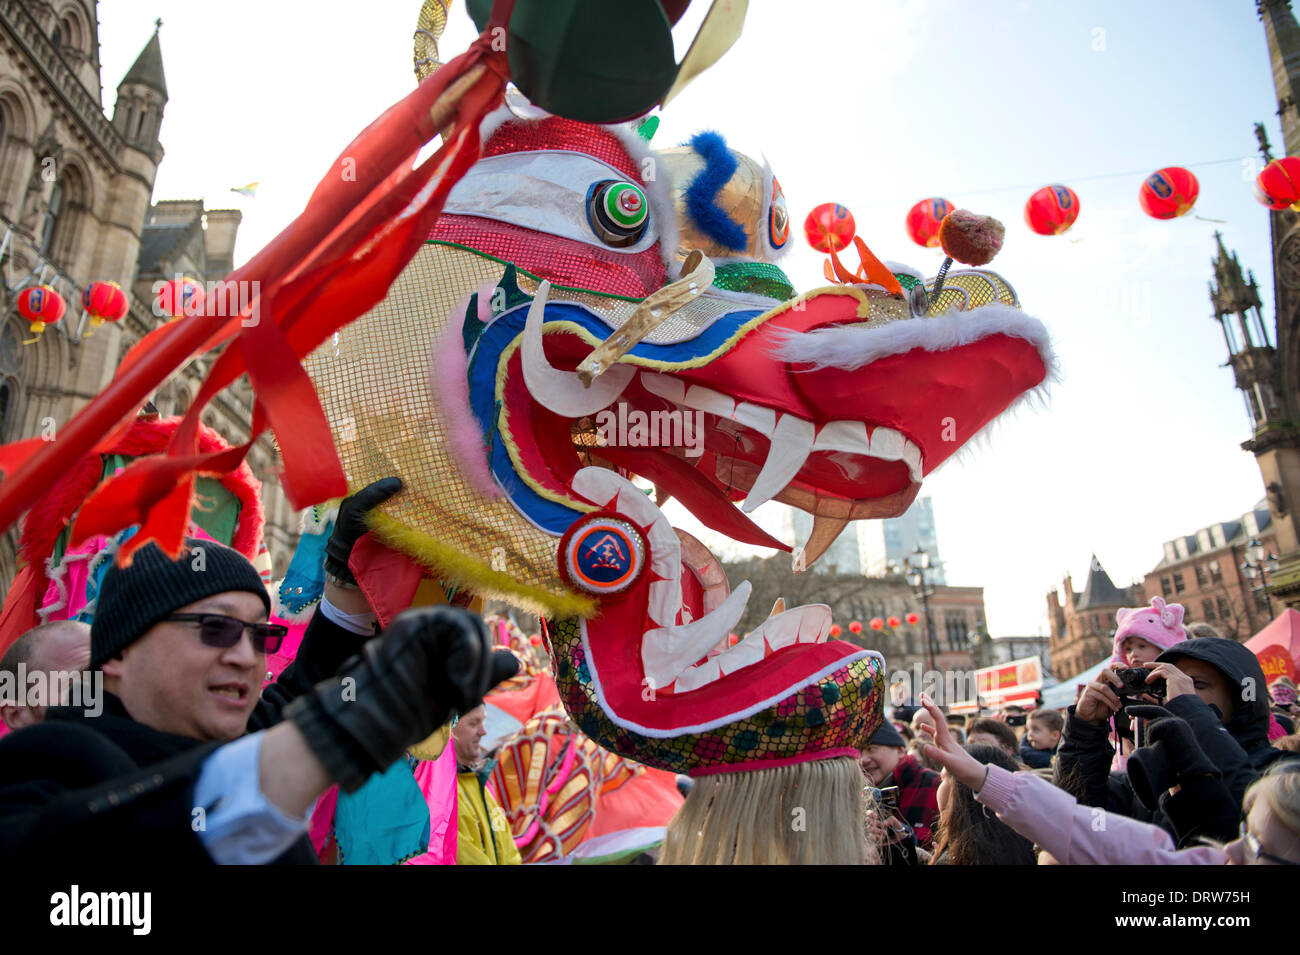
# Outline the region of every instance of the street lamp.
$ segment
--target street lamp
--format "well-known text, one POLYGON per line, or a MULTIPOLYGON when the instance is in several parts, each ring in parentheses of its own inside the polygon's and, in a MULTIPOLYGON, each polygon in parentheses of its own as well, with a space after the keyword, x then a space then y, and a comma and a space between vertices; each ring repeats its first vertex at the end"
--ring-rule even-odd
POLYGON ((1269 620, 1273 616, 1270 598, 1267 587, 1267 572, 1275 567, 1279 559, 1276 554, 1269 553, 1258 538, 1251 538, 1247 543, 1245 551, 1246 559, 1240 565, 1240 569, 1250 581, 1260 580, 1260 586, 1251 588, 1254 593, 1264 592, 1269 620))
POLYGON ((906 576, 915 596, 922 600, 926 621, 926 645, 927 667, 932 672, 935 668, 935 657, 934 646, 935 642, 933 621, 928 601, 935 592, 926 576, 931 567, 931 556, 918 544, 916 550, 905 559, 906 576))

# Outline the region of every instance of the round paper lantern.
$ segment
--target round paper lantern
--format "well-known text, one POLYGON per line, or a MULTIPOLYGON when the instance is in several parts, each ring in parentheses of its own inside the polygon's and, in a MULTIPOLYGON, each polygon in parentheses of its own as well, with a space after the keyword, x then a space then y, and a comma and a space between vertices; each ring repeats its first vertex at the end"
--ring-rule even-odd
POLYGON ((887 621, 888 626, 891 628, 896 628, 900 626, 901 622, 900 618, 894 616, 890 616, 887 621))
POLYGON ((955 207, 951 202, 942 198, 933 197, 919 201, 910 209, 906 219, 906 229, 911 239, 921 247, 937 247, 939 243, 938 235, 940 223, 955 207))
POLYGON ((833 624, 830 629, 830 636, 833 638, 838 638, 842 632, 842 628, 837 624, 833 624))
POLYGON ((117 322, 124 318, 130 308, 126 295, 117 283, 111 281, 105 282, 97 281, 89 284, 83 292, 82 299, 83 308, 89 316, 92 331, 87 332, 87 337, 105 321, 117 322))
POLYGON ((188 277, 164 283, 160 288, 156 302, 156 314, 170 318, 178 318, 184 316, 195 316, 203 313, 205 294, 201 285, 188 277))
POLYGON ((849 630, 856 635, 862 631, 863 627, 860 621, 854 620, 849 625, 849 630))
POLYGON ((728 640, 728 645, 729 647, 737 645, 740 639, 739 636, 733 633, 729 635, 728 640))
POLYGON ((1300 201, 1300 157, 1283 157, 1269 162, 1256 178, 1254 190, 1257 200, 1276 212, 1289 208, 1299 211, 1300 201))
POLYGON ((539 634, 532 634, 529 638, 531 645, 536 646, 541 646, 542 640, 539 634))
POLYGON ((914 625, 919 622, 919 615, 913 612, 914 613, 908 613, 905 618, 907 623, 914 625))
POLYGON ((1165 167, 1154 172, 1144 182, 1139 191, 1139 202, 1144 212, 1151 217, 1164 220, 1179 217, 1192 210, 1199 193, 1199 184, 1195 176, 1188 170, 1182 167, 1165 167))
POLYGON ((34 337, 22 343, 29 344, 38 341, 47 324, 58 322, 66 312, 66 300, 49 285, 28 287, 20 293, 17 300, 17 308, 20 315, 30 323, 29 328, 34 337))
POLYGON ((884 622, 881 618, 877 617, 870 620, 870 625, 873 630, 880 630, 884 627, 884 622))
POLYGON ((1079 217, 1079 200, 1077 194, 1066 186, 1056 184, 1046 186, 1036 191, 1025 204, 1025 221, 1033 231, 1041 235, 1058 235, 1068 230, 1079 217))
POLYGON ((808 215, 804 224, 805 235, 810 245, 816 250, 823 253, 838 252, 848 246, 857 231, 854 218, 847 207, 834 203, 824 203, 814 208, 808 215))

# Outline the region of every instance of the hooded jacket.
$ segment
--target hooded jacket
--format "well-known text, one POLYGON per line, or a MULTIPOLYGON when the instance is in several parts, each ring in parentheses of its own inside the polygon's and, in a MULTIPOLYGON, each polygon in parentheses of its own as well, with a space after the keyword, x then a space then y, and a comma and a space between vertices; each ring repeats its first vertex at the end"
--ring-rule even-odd
POLYGON ((1266 680, 1261 665, 1251 650, 1236 641, 1224 638, 1200 638, 1181 643, 1163 653, 1157 658, 1158 662, 1174 663, 1181 658, 1192 658, 1206 662, 1220 671, 1232 686, 1240 687, 1234 713, 1224 715, 1224 727, 1248 755, 1254 769, 1261 774, 1273 761, 1293 755, 1269 746, 1270 706, 1266 680))
MULTIPOLYGON (((1232 716, 1222 725, 1216 710, 1191 693, 1168 700, 1165 709, 1188 723, 1207 756, 1220 771, 1222 782, 1238 805, 1263 768, 1280 756, 1290 755, 1270 748, 1267 742, 1268 710, 1261 669, 1252 652, 1242 645, 1224 638, 1201 638, 1180 643, 1159 656, 1158 661, 1172 663, 1184 655, 1203 660, 1223 672, 1231 683, 1242 686, 1242 698, 1232 716)), ((1156 824, 1174 834, 1176 829, 1163 810, 1149 811, 1137 798, 1125 773, 1109 773, 1114 751, 1108 740, 1108 724, 1095 725, 1078 719, 1072 705, 1056 760, 1054 783, 1077 796, 1080 803, 1156 824)), ((1227 840, 1234 836, 1229 827, 1223 832, 1200 833, 1227 840)))

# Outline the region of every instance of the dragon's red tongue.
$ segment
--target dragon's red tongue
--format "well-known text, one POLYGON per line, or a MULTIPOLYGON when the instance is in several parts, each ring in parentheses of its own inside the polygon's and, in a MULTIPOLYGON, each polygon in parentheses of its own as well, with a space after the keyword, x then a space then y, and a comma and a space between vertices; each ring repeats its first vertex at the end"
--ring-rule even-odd
POLYGON ((708 480, 701 472, 678 457, 653 450, 607 447, 601 449, 600 455, 616 465, 650 480, 673 495, 704 525, 739 542, 789 552, 792 548, 770 535, 734 506, 719 487, 708 480))

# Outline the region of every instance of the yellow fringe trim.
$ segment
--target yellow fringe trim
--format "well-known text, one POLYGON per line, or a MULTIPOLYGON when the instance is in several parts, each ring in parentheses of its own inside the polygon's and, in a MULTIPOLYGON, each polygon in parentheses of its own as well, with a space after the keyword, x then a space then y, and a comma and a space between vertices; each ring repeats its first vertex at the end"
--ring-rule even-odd
POLYGON ((423 741, 409 748, 408 752, 417 759, 427 761, 436 759, 440 756, 450 740, 452 727, 450 723, 446 723, 423 741))
POLYGON ((450 545, 425 532, 414 529, 386 514, 371 511, 369 525, 383 543, 410 556, 444 581, 465 587, 485 597, 504 600, 525 611, 546 615, 592 617, 599 611, 594 598, 581 596, 570 592, 555 593, 541 587, 522 583, 505 573, 493 570, 486 564, 469 558, 450 545))

